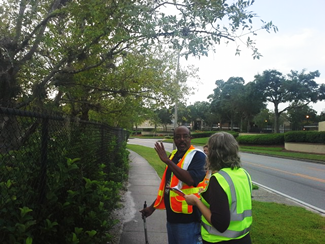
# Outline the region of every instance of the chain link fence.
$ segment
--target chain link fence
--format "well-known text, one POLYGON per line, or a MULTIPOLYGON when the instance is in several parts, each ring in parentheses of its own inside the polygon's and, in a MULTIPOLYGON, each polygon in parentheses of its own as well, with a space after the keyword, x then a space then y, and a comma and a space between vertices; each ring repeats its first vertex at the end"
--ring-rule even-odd
POLYGON ((107 125, 86 121, 81 121, 57 114, 49 114, 42 112, 24 111, 0 107, 0 243, 104 243, 109 240, 108 229, 114 225, 114 220, 110 219, 110 213, 117 206, 119 190, 123 181, 127 180, 128 162, 125 147, 129 135, 127 131, 120 128, 114 128, 107 125))

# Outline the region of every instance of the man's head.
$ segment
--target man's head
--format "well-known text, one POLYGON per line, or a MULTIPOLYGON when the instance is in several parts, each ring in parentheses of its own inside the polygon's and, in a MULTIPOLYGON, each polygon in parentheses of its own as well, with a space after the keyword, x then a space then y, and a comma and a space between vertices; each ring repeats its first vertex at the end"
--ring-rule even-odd
POLYGON ((174 142, 176 146, 178 151, 182 153, 183 152, 185 153, 189 148, 191 145, 191 137, 190 130, 185 126, 180 126, 174 129, 174 142))

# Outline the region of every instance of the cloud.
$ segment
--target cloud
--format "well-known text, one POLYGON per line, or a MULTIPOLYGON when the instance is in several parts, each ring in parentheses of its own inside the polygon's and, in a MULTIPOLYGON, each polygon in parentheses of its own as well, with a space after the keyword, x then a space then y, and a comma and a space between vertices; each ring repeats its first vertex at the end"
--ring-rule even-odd
POLYGON ((312 29, 304 29, 299 32, 293 33, 289 33, 281 34, 279 31, 277 34, 269 35, 268 37, 264 34, 263 36, 259 38, 260 40, 259 41, 264 48, 275 49, 281 50, 282 49, 288 49, 290 50, 298 48, 302 48, 306 46, 310 42, 309 40, 315 38, 313 37, 317 36, 316 31, 312 29))

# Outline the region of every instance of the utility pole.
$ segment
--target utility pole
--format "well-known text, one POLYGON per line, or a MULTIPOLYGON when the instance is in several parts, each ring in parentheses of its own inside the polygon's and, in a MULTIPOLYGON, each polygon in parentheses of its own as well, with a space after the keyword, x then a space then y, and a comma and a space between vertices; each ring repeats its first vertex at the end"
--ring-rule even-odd
MULTIPOLYGON (((177 90, 175 90, 175 95, 176 93, 175 100, 175 105, 174 122, 174 132, 177 126, 178 126, 177 121, 178 123, 178 97, 177 90)), ((180 54, 180 50, 178 51, 177 64, 176 73, 176 77, 175 81, 177 86, 175 87, 178 87, 179 71, 179 64, 180 54)), ((173 144, 173 150, 177 149, 176 148, 176 146, 174 142, 173 144)))

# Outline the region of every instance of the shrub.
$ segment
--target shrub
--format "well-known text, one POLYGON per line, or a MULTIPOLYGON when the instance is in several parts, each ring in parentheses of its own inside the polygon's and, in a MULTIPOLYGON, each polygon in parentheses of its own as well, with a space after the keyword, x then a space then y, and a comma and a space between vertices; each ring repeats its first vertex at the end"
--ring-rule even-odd
POLYGON ((320 132, 316 131, 293 131, 285 133, 285 142, 298 142, 317 143, 321 143, 325 144, 325 133, 324 131, 320 132))
POLYGON ((111 212, 117 208, 117 204, 119 200, 119 191, 122 183, 105 180, 106 175, 102 170, 106 167, 102 164, 97 169, 97 173, 102 176, 97 178, 96 180, 83 177, 82 169, 78 163, 79 159, 67 159, 66 162, 57 164, 59 169, 48 174, 46 198, 42 200, 39 197, 39 193, 38 189, 26 184, 26 180, 32 180, 31 174, 27 174, 23 177, 17 178, 14 177, 21 168, 17 167, 10 168, 9 180, 0 182, 0 190, 4 197, 0 199, 1 213, 0 221, 1 243, 5 244, 18 243, 45 243, 63 243, 105 243, 109 241, 110 237, 107 232, 115 223, 111 216, 111 212))
POLYGON ((284 143, 284 134, 280 133, 276 133, 278 134, 272 134, 252 135, 241 135, 236 138, 239 144, 254 145, 283 145, 284 143))
POLYGON ((325 132, 309 131, 311 132, 307 132, 306 137, 306 141, 312 143, 321 143, 325 144, 325 132))
POLYGON ((306 142, 306 133, 303 131, 289 131, 291 132, 286 132, 284 138, 285 138, 285 142, 306 142))
POLYGON ((127 178, 128 168, 128 152, 125 148, 126 142, 117 145, 117 141, 112 134, 102 139, 111 141, 103 148, 98 147, 98 133, 93 131, 86 132, 76 128, 77 133, 73 134, 73 140, 64 140, 63 136, 60 140, 50 140, 48 147, 48 155, 45 168, 40 162, 40 149, 28 144, 19 151, 11 151, 0 156, 0 244, 25 243, 41 244, 52 243, 60 243, 99 244, 109 242, 111 238, 108 232, 117 222, 112 217, 112 211, 118 207, 120 197, 119 192, 123 182, 127 178), (110 151, 114 153, 105 154, 98 150, 110 151), (67 155, 73 156, 68 159, 67 155))

